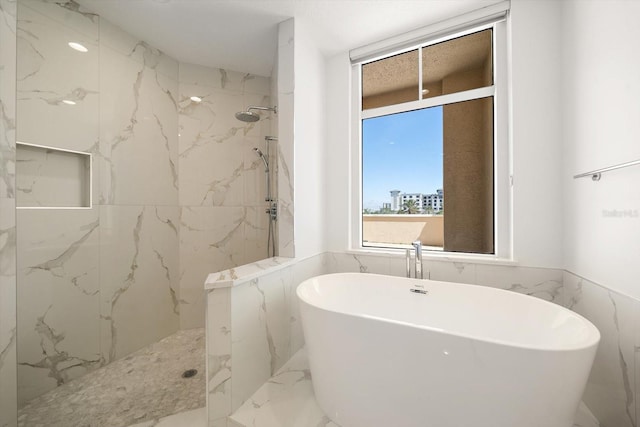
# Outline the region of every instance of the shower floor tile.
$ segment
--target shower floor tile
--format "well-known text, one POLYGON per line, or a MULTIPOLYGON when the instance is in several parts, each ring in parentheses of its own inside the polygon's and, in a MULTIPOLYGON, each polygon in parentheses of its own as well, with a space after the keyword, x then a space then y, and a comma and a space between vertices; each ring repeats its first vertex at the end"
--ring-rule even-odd
POLYGON ((18 427, 123 427, 165 417, 169 415, 205 407, 205 347, 204 328, 180 331, 164 339, 59 387, 31 401, 18 411, 18 427), (190 378, 182 378, 182 373, 189 369, 197 369, 197 374, 190 378))
MULTIPOLYGON (((324 414, 315 400, 306 350, 303 348, 294 355, 277 373, 257 390, 229 419, 229 427, 339 427, 324 414)), ((598 423, 582 402, 576 416, 574 427, 599 427, 598 423)))

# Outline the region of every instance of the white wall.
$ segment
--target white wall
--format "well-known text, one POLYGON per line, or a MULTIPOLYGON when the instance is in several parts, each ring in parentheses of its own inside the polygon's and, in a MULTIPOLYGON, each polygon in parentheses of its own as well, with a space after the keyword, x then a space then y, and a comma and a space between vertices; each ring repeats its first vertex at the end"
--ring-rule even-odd
POLYGON ((560 64, 559 31, 560 25, 559 2, 551 1, 516 0, 511 3, 511 65, 512 87, 511 96, 513 148, 512 154, 514 182, 513 193, 513 243, 515 259, 524 265, 531 266, 557 268, 562 266, 562 205, 561 167, 562 145, 560 128, 561 120, 559 68, 560 64))
MULTIPOLYGON (((523 266, 558 268, 562 265, 562 189, 560 184, 561 146, 560 132, 559 77, 558 69, 560 58, 557 40, 559 32, 559 5, 555 2, 517 0, 512 2, 512 69, 513 151, 514 179, 513 218, 514 257, 523 266)), ((327 197, 330 207, 327 214, 328 249, 332 251, 348 250, 349 144, 350 117, 349 113, 350 81, 348 52, 344 52, 328 60, 327 73, 327 197)))
POLYGON ((351 67, 348 52, 344 52, 327 60, 327 114, 326 118, 327 138, 325 149, 326 153, 326 180, 325 195, 328 205, 326 211, 326 225, 327 247, 328 251, 335 252, 343 251, 348 248, 349 230, 349 210, 350 148, 350 103, 351 94, 350 73, 351 67))
POLYGON ((295 244, 295 256, 304 258, 325 251, 324 215, 327 209, 324 195, 325 181, 324 160, 325 131, 325 59, 317 47, 306 24, 296 19, 295 26, 295 81, 294 104, 294 126, 295 140, 294 165, 295 222, 294 226, 295 244))
POLYGON ((636 22, 640 14, 640 2, 624 1, 600 1, 586 2, 574 0, 562 2, 563 74, 563 137, 565 148, 562 181, 565 187, 564 222, 565 269, 609 288, 636 298, 640 298, 640 196, 640 167, 634 167, 604 174, 600 182, 593 182, 588 178, 573 180, 572 175, 640 158, 640 29, 636 22), (606 216, 604 210, 620 212, 622 217, 606 216))

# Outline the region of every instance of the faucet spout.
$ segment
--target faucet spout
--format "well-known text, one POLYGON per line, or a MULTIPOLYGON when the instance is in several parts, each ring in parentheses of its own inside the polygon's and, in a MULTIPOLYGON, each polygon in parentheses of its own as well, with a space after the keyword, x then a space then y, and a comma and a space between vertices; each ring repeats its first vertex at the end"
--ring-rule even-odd
POLYGON ((418 240, 411 243, 415 250, 415 277, 419 279, 423 279, 422 258, 422 242, 418 240))

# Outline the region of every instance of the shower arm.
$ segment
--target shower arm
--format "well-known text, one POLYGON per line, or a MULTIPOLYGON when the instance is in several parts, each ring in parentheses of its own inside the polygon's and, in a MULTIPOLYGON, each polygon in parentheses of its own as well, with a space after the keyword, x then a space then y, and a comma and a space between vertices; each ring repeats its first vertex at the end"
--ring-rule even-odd
POLYGON ((253 106, 249 106, 246 111, 255 110, 272 111, 277 114, 277 106, 271 107, 253 106))

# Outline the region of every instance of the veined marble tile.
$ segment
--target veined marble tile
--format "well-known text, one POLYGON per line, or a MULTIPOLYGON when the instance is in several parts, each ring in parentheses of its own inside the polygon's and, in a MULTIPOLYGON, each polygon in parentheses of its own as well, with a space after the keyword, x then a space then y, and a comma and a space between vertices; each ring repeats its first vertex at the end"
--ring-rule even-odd
POLYGON ((261 386, 255 394, 230 417, 233 426, 243 427, 339 427, 328 418, 316 403, 313 390, 310 371, 305 350, 304 349, 297 352, 277 373, 261 386))
MULTIPOLYGON (((267 205, 256 207, 245 207, 246 213, 244 250, 241 264, 244 265, 265 259, 269 257, 268 247, 269 215, 265 211, 267 205)), ((276 234, 276 223, 273 227, 273 233, 276 234)), ((272 236, 273 239, 278 236, 272 236)))
POLYGON ((566 306, 587 318, 598 328, 601 334, 601 339, 583 399, 586 404, 603 426, 636 427, 635 381, 636 377, 635 361, 635 344, 637 329, 637 302, 570 273, 565 271, 563 278, 565 289, 566 306))
POLYGON ((212 88, 225 90, 230 92, 251 93, 266 95, 270 94, 271 77, 258 76, 252 74, 217 68, 211 68, 194 64, 180 63, 180 82, 188 84, 207 86, 212 88))
POLYGON ((381 256, 347 253, 328 253, 328 265, 329 271, 333 273, 344 272, 355 272, 379 274, 389 274, 389 257, 381 256))
POLYGON ((0 0, 0 40, 2 44, 0 51, 0 109, 2 113, 2 120, 0 120, 0 198, 15 198, 15 137, 16 115, 16 65, 16 0, 0 0))
POLYGON ((279 108, 278 117, 278 138, 277 151, 278 160, 277 187, 279 214, 278 228, 279 230, 279 256, 293 257, 295 255, 294 234, 294 180, 293 167, 294 163, 293 152, 293 143, 294 139, 293 130, 293 94, 286 94, 278 93, 279 108))
POLYGON ((476 264, 476 284, 508 290, 533 296, 552 302, 563 305, 563 287, 562 270, 554 269, 533 268, 497 265, 476 264))
POLYGON ((199 408, 179 413, 156 420, 149 421, 129 426, 130 427, 207 427, 206 408, 199 408))
POLYGON ((110 48, 127 57, 167 77, 172 80, 177 80, 179 67, 178 62, 158 49, 124 31, 106 19, 100 18, 100 40, 101 46, 110 48))
POLYGON ((16 319, 16 241, 15 218, 15 199, 0 198, 0 426, 16 426, 17 408, 16 340, 17 336, 16 319))
POLYGON ((291 265, 295 260, 291 258, 279 257, 271 257, 273 258, 263 259, 258 261, 209 274, 207 277, 205 284, 206 289, 212 289, 230 287, 236 286, 285 268, 291 265))
POLYGON ((15 426, 17 422, 16 321, 16 245, 15 214, 15 146, 16 104, 15 98, 16 86, 16 30, 17 4, 15 0, 0 0, 0 109, 2 116, 0 123, 0 426, 15 426))
POLYGON ((104 361, 100 351, 99 280, 99 213, 95 210, 21 210, 17 212, 18 290, 18 371, 19 379, 18 397, 21 405, 39 395, 102 365, 104 361))
MULTIPOLYGON (((17 113, 20 117, 17 138, 21 142, 85 151, 97 143, 99 134, 98 120, 99 116, 99 52, 96 40, 63 25, 49 17, 35 11, 21 2, 19 6, 19 17, 17 29, 17 113), (71 48, 66 44, 70 41, 78 42, 89 48, 88 52, 82 53, 71 48)), ((61 9, 57 5, 52 10, 61 9)))
POLYGON ((476 264, 466 262, 431 260, 424 260, 423 269, 425 273, 425 278, 427 277, 433 280, 472 284, 476 283, 476 264), (428 270, 429 275, 426 274, 428 270))
POLYGON ((101 52, 100 112, 101 134, 101 191, 100 202, 104 204, 153 205, 176 205, 178 198, 178 181, 177 82, 107 47, 102 47, 101 52))
POLYGON ((179 62, 179 81, 181 85, 188 85, 203 86, 216 89, 222 89, 223 79, 225 74, 218 68, 214 68, 193 64, 183 62, 179 62))
POLYGON ((207 295, 207 323, 206 327, 207 341, 207 399, 208 419, 210 424, 226 418, 231 412, 232 397, 231 392, 231 377, 232 373, 231 356, 232 347, 231 336, 231 288, 222 288, 209 291, 207 295))
POLYGON ((299 261, 292 266, 292 272, 293 276, 290 288, 289 300, 290 314, 289 312, 290 332, 290 358, 303 347, 305 342, 302 328, 302 324, 299 309, 299 301, 296 292, 297 287, 305 280, 320 275, 325 274, 328 270, 328 263, 329 255, 324 253, 299 261))
POLYGON ((247 144, 242 147, 248 146, 252 148, 242 150, 242 154, 246 168, 244 172, 243 206, 264 207, 263 212, 270 204, 265 200, 268 194, 267 187, 267 175, 265 166, 263 161, 253 149, 258 148, 266 157, 267 162, 269 166, 269 173, 271 188, 271 198, 277 201, 277 188, 275 185, 277 170, 277 158, 274 154, 268 155, 264 138, 248 137, 246 141, 247 144))
POLYGON ((278 92, 281 94, 292 94, 294 90, 294 48, 293 35, 291 35, 289 40, 283 44, 279 45, 278 52, 279 59, 278 64, 278 92))
POLYGON ((284 257, 295 257, 294 224, 294 218, 293 205, 292 203, 288 204, 280 200, 278 202, 278 219, 277 224, 278 234, 277 232, 278 240, 278 255, 284 257))
POLYGON ((178 260, 178 227, 179 215, 177 207, 132 206, 101 206, 100 211, 100 236, 101 240, 100 269, 100 281, 103 357, 110 362, 158 340, 176 331, 179 327, 180 303, 178 260))
POLYGON ((99 27, 101 23, 100 17, 85 8, 73 0, 48 1, 46 0, 19 0, 20 6, 26 6, 39 13, 46 16, 60 24, 81 33, 90 40, 97 41, 99 36, 99 27))
POLYGON ((16 163, 18 172, 16 181, 18 206, 45 207, 90 207, 90 191, 91 157, 87 155, 64 152, 21 145, 16 150, 16 163))
POLYGON ((241 89, 243 93, 250 93, 262 95, 271 95, 271 77, 254 75, 254 74, 245 73, 242 78, 241 81, 242 86, 241 89))
POLYGON ((182 207, 180 223, 180 271, 181 314, 183 327, 187 325, 200 326, 204 323, 204 283, 212 269, 222 271, 242 264, 245 257, 244 249, 247 244, 245 236, 245 226, 249 222, 247 208, 239 207, 182 207))
POLYGON ((180 136, 179 140, 180 156, 180 205, 185 206, 242 206, 244 201, 244 179, 247 172, 258 168, 257 158, 249 142, 245 140, 245 126, 233 117, 234 112, 242 110, 242 98, 236 95, 213 91, 209 94, 201 93, 202 102, 196 104, 188 98, 192 92, 189 88, 181 86, 180 107, 180 136), (249 154, 253 155, 250 163, 244 163, 249 154))
POLYGON ((292 275, 292 268, 286 268, 232 288, 232 364, 234 371, 232 378, 232 408, 236 409, 288 360, 290 344, 289 303, 287 288, 291 287, 292 275))

